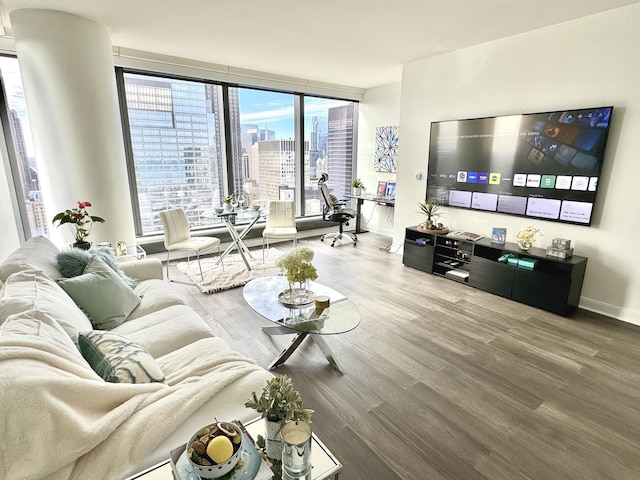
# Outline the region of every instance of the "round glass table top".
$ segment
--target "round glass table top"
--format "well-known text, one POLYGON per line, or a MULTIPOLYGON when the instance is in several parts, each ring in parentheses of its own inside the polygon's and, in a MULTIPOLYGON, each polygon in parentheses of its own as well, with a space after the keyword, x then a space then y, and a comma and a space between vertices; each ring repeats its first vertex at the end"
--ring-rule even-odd
POLYGON ((290 287, 285 276, 268 276, 255 279, 246 284, 243 290, 244 299, 252 309, 275 324, 289 328, 295 331, 324 335, 345 333, 357 327, 360 322, 360 313, 356 305, 342 294, 327 286, 311 281, 309 289, 319 296, 329 296, 330 303, 329 308, 317 308, 314 302, 302 307, 291 308, 283 306, 278 299, 278 294, 290 287))

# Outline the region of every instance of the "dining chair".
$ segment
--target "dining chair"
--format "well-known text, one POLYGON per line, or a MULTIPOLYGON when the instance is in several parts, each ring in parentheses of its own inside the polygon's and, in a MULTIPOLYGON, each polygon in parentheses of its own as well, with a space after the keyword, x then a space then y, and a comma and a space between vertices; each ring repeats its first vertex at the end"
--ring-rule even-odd
POLYGON ((203 237, 205 236, 192 237, 191 234, 187 217, 183 209, 179 208, 160 211, 160 216, 164 230, 164 245, 167 251, 167 259, 166 264, 167 280, 170 280, 169 271, 170 252, 180 250, 187 250, 187 261, 190 262, 190 258, 191 252, 195 252, 200 270, 202 281, 204 280, 200 258, 201 254, 216 247, 220 256, 220 240, 215 237, 203 237))
POLYGON ((270 201, 268 205, 268 210, 266 220, 266 224, 262 234, 263 238, 263 264, 265 259, 265 247, 268 251, 270 239, 293 239, 293 246, 295 249, 297 242, 297 232, 295 214, 295 207, 293 201, 270 201))

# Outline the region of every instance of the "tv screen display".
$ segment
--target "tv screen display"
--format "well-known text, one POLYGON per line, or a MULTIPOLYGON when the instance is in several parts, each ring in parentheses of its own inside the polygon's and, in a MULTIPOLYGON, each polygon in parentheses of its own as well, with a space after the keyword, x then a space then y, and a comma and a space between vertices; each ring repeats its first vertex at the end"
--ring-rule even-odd
POLYGON ((602 166, 613 107, 597 107, 581 109, 439 122, 431 123, 427 185, 427 198, 446 206, 529 217, 538 219, 585 225, 590 225, 602 166))

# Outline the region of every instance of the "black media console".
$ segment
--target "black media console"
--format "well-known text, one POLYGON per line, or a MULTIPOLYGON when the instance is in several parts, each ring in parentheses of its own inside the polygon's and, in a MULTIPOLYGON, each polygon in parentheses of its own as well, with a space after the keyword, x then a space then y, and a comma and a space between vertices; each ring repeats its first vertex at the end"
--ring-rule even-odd
POLYGON ((498 245, 485 238, 475 241, 471 241, 446 235, 439 235, 422 232, 415 227, 407 227, 405 234, 403 264, 430 273, 468 284, 479 289, 558 314, 566 316, 573 312, 578 306, 588 258, 575 255, 564 260, 547 256, 545 249, 533 248, 528 252, 522 252, 514 242, 498 245), (533 269, 508 263, 498 260, 510 254, 512 261, 524 260, 529 263, 535 263, 533 269))

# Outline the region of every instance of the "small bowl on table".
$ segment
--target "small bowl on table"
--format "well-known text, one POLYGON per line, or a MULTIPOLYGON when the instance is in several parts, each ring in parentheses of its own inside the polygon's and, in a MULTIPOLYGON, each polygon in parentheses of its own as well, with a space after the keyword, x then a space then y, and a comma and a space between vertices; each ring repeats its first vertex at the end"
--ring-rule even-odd
MULTIPOLYGON (((240 458, 240 454, 242 449, 242 443, 244 439, 242 432, 238 426, 229 422, 215 422, 200 429, 190 438, 187 444, 187 458, 194 472, 202 479, 213 479, 221 477, 232 471, 236 466, 240 458), (193 444, 204 439, 222 435, 227 437, 232 442, 233 454, 227 459, 218 463, 214 462, 207 454, 197 456, 204 459, 213 465, 202 465, 195 460, 196 456, 193 455, 193 444), (226 434, 221 432, 219 425, 223 425, 225 430, 229 430, 233 429, 234 433, 233 438, 226 434)), ((205 439, 205 452, 207 444, 205 439)))
POLYGON ((253 205, 249 207, 250 210, 255 211, 259 211, 260 207, 259 205, 253 205))
POLYGON ((223 207, 215 207, 214 210, 215 213, 218 214, 219 214, 223 213, 224 209, 223 207))

